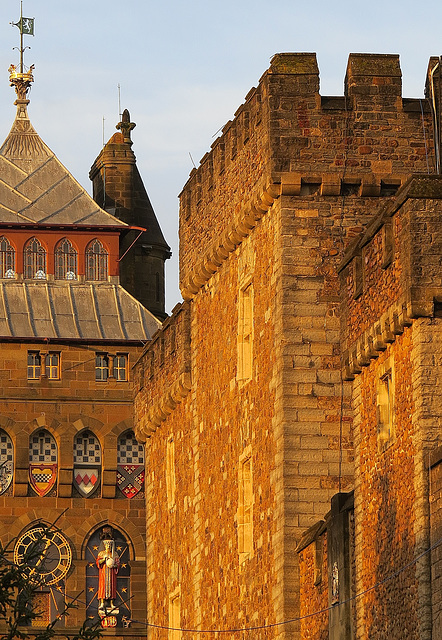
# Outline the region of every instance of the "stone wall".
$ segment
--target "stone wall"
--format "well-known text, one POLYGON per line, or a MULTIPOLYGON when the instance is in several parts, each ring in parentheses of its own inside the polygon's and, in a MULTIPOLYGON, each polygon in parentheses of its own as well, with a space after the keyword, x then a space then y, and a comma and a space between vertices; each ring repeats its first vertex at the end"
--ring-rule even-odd
POLYGON ((433 639, 442 635, 442 586, 441 582, 442 570, 441 564, 442 562, 442 477, 442 449, 439 448, 433 452, 430 462, 431 467, 430 472, 430 498, 431 520, 431 543, 432 547, 431 554, 432 600, 432 625, 433 639))
POLYGON ((440 178, 414 178, 373 222, 348 252, 342 264, 342 336, 347 377, 354 378, 353 391, 355 458, 356 590, 364 595, 357 599, 357 637, 383 638, 387 634, 395 638, 431 638, 431 582, 428 550, 430 543, 429 492, 429 455, 440 443, 441 412, 439 406, 441 336, 438 303, 440 296, 439 268, 440 256, 440 178), (389 431, 385 433, 385 399, 388 395, 389 431))
POLYGON ((304 640, 329 640, 328 610, 329 604, 328 579, 327 531, 324 521, 320 521, 306 532, 298 545, 300 584, 300 614, 301 618, 300 637, 304 640))
POLYGON ((256 89, 251 90, 233 120, 224 127, 222 134, 212 145, 212 150, 202 158, 200 166, 193 170, 180 196, 180 280, 182 293, 185 298, 194 294, 250 231, 281 192, 289 195, 314 194, 329 196, 361 195, 370 197, 391 195, 409 175, 434 169, 431 142, 431 120, 427 101, 401 98, 401 75, 398 56, 386 55, 351 54, 346 73, 346 96, 328 97, 319 95, 319 72, 314 54, 277 54, 256 89), (421 108, 427 133, 424 138, 421 108))
POLYGON ((282 535, 282 522, 277 526, 274 488, 268 479, 275 474, 276 445, 273 432, 275 410, 274 351, 274 300, 260 294, 269 278, 274 244, 274 227, 269 219, 255 230, 259 243, 245 242, 195 300, 180 306, 147 348, 137 367, 139 376, 144 376, 144 386, 136 398, 137 431, 151 436, 147 442, 149 476, 147 486, 148 518, 148 580, 149 616, 157 624, 167 624, 171 594, 181 585, 181 619, 183 627, 228 628, 257 626, 276 622, 273 600, 275 591, 281 588, 276 579, 273 537, 282 535), (250 279, 253 283, 255 330, 252 380, 237 380, 238 290, 250 279), (238 547, 239 466, 249 454, 252 461, 253 502, 252 509, 253 547, 247 557, 238 547), (176 351, 171 355, 169 335, 175 330, 176 351), (171 484, 175 484, 176 500, 170 498, 171 484), (162 366, 160 354, 163 348, 166 355, 162 366), (169 458, 173 446, 173 470, 169 458), (182 389, 179 400, 175 390, 182 389), (153 375, 148 374, 153 361, 153 375), (145 403, 151 397, 150 409, 145 403))
POLYGON ((338 267, 345 250, 414 171, 425 173, 432 156, 428 135, 425 147, 421 108, 426 128, 432 127, 426 103, 402 98, 398 56, 350 55, 344 97, 320 97, 317 63, 313 54, 278 54, 236 115, 190 177, 180 197, 180 284, 187 306, 178 308, 139 361, 136 407, 137 433, 150 437, 147 444, 151 474, 148 490, 149 616, 166 627, 172 601, 180 591, 182 627, 233 629, 279 623, 265 632, 269 636, 299 636, 300 622, 285 623, 300 616, 298 559, 295 550, 303 532, 327 512, 333 494, 353 489, 351 386, 341 377, 341 335, 338 267), (251 456, 253 545, 248 555, 239 549, 241 518, 241 464, 251 456), (253 286, 252 363, 250 377, 241 376, 240 353, 243 343, 241 309, 243 292, 253 286), (173 325, 181 342, 180 353, 163 356, 173 325), (167 534, 167 554, 160 541, 167 534), (185 343, 188 364, 183 368, 185 343), (174 484, 175 503, 169 499, 174 484))

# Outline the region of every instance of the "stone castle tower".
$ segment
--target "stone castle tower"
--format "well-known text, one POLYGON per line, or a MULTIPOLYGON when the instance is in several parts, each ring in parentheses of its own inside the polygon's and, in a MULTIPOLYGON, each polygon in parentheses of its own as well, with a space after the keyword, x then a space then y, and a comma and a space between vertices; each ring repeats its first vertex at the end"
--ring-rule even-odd
MULTIPOLYGON (((399 56, 350 54, 343 96, 322 96, 319 91, 319 74, 315 54, 278 54, 194 171, 180 194, 180 288, 184 299, 147 347, 136 367, 135 421, 137 437, 146 439, 146 454, 151 475, 147 490, 148 618, 155 624, 191 629, 248 630, 255 638, 365 638, 365 628, 349 625, 352 608, 341 607, 351 590, 343 570, 355 565, 358 589, 364 587, 376 549, 376 503, 371 505, 370 534, 364 535, 364 500, 375 496, 360 479, 382 467, 369 463, 376 458, 371 439, 361 467, 361 418, 352 426, 353 409, 364 393, 352 397, 352 376, 377 357, 372 350, 384 340, 368 329, 379 297, 375 284, 386 281, 380 304, 398 317, 392 332, 403 332, 411 314, 387 294, 397 272, 384 260, 382 275, 371 275, 372 253, 361 248, 374 235, 378 246, 390 247, 394 233, 404 234, 401 228, 378 235, 380 210, 396 211, 405 196, 399 195, 412 174, 435 173, 433 119, 429 101, 402 97, 399 56), (356 547, 349 542, 339 557, 323 550, 326 525, 317 523, 330 511, 330 499, 338 494, 332 503, 333 545, 356 530, 356 547), (344 254, 359 239, 348 281, 339 282, 344 254), (348 338, 354 341, 362 331, 355 357, 348 338), (327 608, 337 606, 329 626, 327 608), (341 324, 341 317, 351 318, 349 328, 341 324), (349 374, 346 358, 357 366, 349 374), (341 308, 346 293, 349 313, 341 308), (307 558, 296 553, 313 549, 307 558), (356 312, 362 290, 364 302, 356 312), (311 616, 303 623, 300 614, 311 616)), ((416 466, 412 471, 416 498, 409 498, 403 532, 385 525, 386 544, 376 579, 388 576, 388 548, 408 544, 408 553, 393 555, 399 563, 419 554, 429 531, 428 477, 423 470, 423 438, 415 437, 416 466), (428 532, 416 542, 414 529, 418 516, 428 532)), ((431 616, 428 593, 429 571, 419 573, 381 610, 393 613, 407 621, 408 638, 427 638, 431 616), (419 603, 405 611, 412 596, 419 603)), ((358 621, 364 617, 364 607, 383 606, 381 600, 359 600, 358 621)), ((370 626, 371 638, 384 639, 386 627, 370 626)), ((411 197, 417 210, 422 206, 417 182, 411 197)), ((429 76, 436 96, 438 78, 430 61, 429 76)), ((377 408, 372 386, 363 401, 377 408)), ((402 435, 393 450, 401 465, 402 435)), ((441 439, 429 431, 432 448, 441 439)), ((382 356, 383 368, 373 375, 389 375, 382 356)), ((386 384, 378 386, 385 405, 386 384)))

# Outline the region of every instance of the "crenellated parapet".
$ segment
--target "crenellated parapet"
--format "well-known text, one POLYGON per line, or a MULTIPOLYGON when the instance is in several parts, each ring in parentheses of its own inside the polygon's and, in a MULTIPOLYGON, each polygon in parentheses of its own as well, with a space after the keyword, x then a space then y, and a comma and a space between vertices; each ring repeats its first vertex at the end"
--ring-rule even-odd
POLYGON ((350 379, 386 350, 389 343, 393 343, 416 318, 438 316, 442 307, 442 276, 440 272, 440 264, 442 260, 442 232, 440 226, 440 218, 442 211, 442 180, 440 176, 415 176, 408 181, 395 200, 386 206, 348 250, 341 264, 342 322, 344 361, 347 379, 350 379))
POLYGON ((186 302, 176 306, 171 315, 163 324, 161 329, 156 333, 148 344, 139 360, 135 369, 135 398, 136 432, 138 440, 143 441, 153 433, 165 421, 167 417, 184 399, 191 389, 191 370, 190 359, 191 355, 190 324, 190 303, 186 302))
POLYGON ((193 169, 180 197, 180 284, 183 297, 190 300, 222 265, 224 261, 248 235, 281 196, 368 197, 390 197, 414 173, 434 171, 434 164, 431 105, 425 100, 403 98, 399 57, 394 55, 350 54, 345 77, 345 96, 321 96, 319 90, 319 72, 315 54, 305 53, 276 54, 257 86, 248 93, 244 102, 202 159, 198 168, 193 169))

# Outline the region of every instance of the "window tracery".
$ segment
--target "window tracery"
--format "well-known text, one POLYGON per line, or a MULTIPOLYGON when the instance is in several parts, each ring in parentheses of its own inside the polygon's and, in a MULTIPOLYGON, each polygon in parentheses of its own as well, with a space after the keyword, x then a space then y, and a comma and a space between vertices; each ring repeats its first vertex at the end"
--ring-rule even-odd
POLYGON ((12 483, 13 477, 13 444, 11 439, 5 431, 0 429, 0 495, 4 494, 8 490, 12 483))
POLYGON ((24 252, 24 279, 46 279, 46 251, 39 240, 35 236, 25 245, 24 252))
POLYGON ((138 443, 132 430, 122 434, 118 439, 117 448, 117 484, 118 488, 125 498, 141 497, 141 493, 144 487, 145 469, 144 444, 138 443))
POLYGON ((106 281, 108 276, 108 253, 102 244, 98 239, 94 239, 88 246, 86 250, 86 280, 91 281, 106 281))
POLYGON ((3 236, 0 239, 0 278, 15 278, 15 250, 7 238, 3 236))
POLYGON ((59 280, 76 280, 78 275, 77 268, 77 261, 78 255, 76 250, 68 239, 64 237, 57 245, 55 251, 55 278, 59 280))

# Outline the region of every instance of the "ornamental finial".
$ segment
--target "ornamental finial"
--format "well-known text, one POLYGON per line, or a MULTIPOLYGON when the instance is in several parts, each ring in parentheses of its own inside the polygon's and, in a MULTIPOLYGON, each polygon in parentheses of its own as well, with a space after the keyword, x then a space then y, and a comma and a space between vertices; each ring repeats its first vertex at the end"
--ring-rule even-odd
POLYGON ((129 110, 125 109, 122 115, 122 120, 116 125, 116 129, 121 130, 123 135, 123 139, 125 143, 132 145, 133 143, 131 139, 131 131, 135 128, 136 124, 131 122, 130 121, 130 115, 129 110))
POLYGON ((9 70, 9 74, 10 85, 14 86, 17 96, 17 100, 21 102, 27 101, 27 94, 34 79, 33 74, 34 65, 28 68, 24 66, 23 57, 24 51, 31 48, 28 46, 24 47, 23 38, 24 35, 34 35, 34 18, 27 18, 23 17, 22 1, 21 4, 21 13, 19 21, 11 24, 18 27, 20 32, 20 47, 14 47, 14 49, 19 49, 20 57, 19 67, 13 64, 10 65, 9 70))

